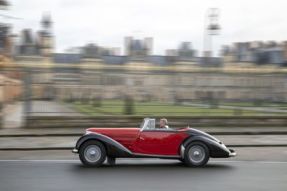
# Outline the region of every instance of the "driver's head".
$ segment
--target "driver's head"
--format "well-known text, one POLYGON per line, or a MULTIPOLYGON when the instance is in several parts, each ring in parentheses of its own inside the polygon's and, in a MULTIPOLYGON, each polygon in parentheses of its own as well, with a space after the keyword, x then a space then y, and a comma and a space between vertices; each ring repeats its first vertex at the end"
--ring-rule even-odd
POLYGON ((165 127, 168 123, 167 119, 163 118, 161 119, 160 120, 160 128, 165 128, 165 127))

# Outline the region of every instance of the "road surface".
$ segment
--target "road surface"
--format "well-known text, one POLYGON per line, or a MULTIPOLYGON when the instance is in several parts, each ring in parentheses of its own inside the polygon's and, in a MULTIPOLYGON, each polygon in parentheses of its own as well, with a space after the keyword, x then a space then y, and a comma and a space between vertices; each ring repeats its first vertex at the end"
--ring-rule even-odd
POLYGON ((71 191, 85 190, 106 191, 122 191, 135 190, 140 191, 145 190, 149 191, 158 190, 162 190, 166 191, 173 190, 182 191, 186 190, 199 191, 203 190, 222 191, 226 190, 239 191, 254 191, 258 190, 265 191, 287 191, 287 151, 286 147, 251 147, 243 148, 235 148, 238 156, 226 159, 211 159, 206 167, 202 168, 189 168, 184 166, 176 160, 144 159, 117 159, 117 165, 112 167, 105 164, 102 168, 87 168, 81 165, 77 154, 72 154, 70 150, 51 150, 29 151, 0 151, 0 191, 48 191, 52 190, 71 191))
POLYGON ((205 168, 188 168, 184 166, 179 162, 171 160, 145 159, 136 159, 132 160, 128 159, 121 159, 116 166, 111 167, 107 165, 99 168, 87 168, 82 166, 78 160, 30 160, 26 161, 10 160, 0 160, 0 191, 49 191, 53 190, 70 191, 87 190, 102 191, 128 191, 126 190, 149 191, 153 190, 164 191, 175 190, 186 191, 204 191, 208 190, 217 191, 238 191, 252 191, 268 191, 272 190, 277 191, 287 191, 287 162, 265 161, 256 161, 212 160, 205 168))

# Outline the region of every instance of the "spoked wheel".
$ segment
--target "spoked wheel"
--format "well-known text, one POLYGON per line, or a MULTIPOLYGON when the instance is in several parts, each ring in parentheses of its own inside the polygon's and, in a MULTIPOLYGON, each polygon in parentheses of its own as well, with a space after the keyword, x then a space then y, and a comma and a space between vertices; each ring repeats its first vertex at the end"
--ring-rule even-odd
POLYGON ((209 151, 208 147, 204 144, 200 142, 196 142, 194 143, 190 143, 192 144, 188 145, 185 151, 184 160, 186 165, 191 166, 203 166, 208 162, 209 158, 209 151))
POLYGON ((106 157, 106 150, 103 144, 100 142, 93 140, 92 140, 84 143, 80 148, 79 153, 79 157, 81 161, 84 165, 91 166, 100 166, 105 161, 106 157))

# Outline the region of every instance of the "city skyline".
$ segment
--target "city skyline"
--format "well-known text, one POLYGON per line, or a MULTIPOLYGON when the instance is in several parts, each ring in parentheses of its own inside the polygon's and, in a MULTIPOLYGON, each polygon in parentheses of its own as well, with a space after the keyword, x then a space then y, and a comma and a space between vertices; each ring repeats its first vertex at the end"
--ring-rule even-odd
POLYGON ((31 0, 23 2, 19 2, 11 0, 11 7, 5 14, 20 18, 8 20, 13 26, 13 32, 16 33, 25 28, 39 29, 39 15, 46 11, 51 13, 54 24, 53 31, 56 37, 55 42, 56 52, 63 52, 66 48, 83 45, 91 42, 102 46, 113 47, 119 47, 124 54, 123 41, 124 36, 132 36, 139 38, 150 36, 155 39, 154 54, 164 55, 166 49, 176 49, 181 41, 188 41, 192 42, 194 48, 202 52, 203 42, 203 36, 204 16, 209 7, 218 7, 220 10, 220 15, 219 22, 222 27, 221 34, 214 39, 214 50, 219 51, 222 45, 234 42, 261 40, 265 41, 272 40, 281 41, 285 40, 284 33, 287 32, 287 28, 284 23, 284 19, 283 15, 284 6, 275 6, 275 1, 260 1, 260 8, 258 2, 251 2, 243 1, 232 3, 225 1, 208 1, 206 0, 199 4, 194 1, 171 1, 167 2, 157 1, 156 2, 148 1, 142 2, 125 0, 120 3, 116 1, 112 1, 98 2, 86 0, 85 3, 74 1, 68 1, 64 0, 56 1, 39 1, 31 0), (267 13, 273 10, 271 16, 267 13), (28 8, 34 6, 33 11, 28 8))

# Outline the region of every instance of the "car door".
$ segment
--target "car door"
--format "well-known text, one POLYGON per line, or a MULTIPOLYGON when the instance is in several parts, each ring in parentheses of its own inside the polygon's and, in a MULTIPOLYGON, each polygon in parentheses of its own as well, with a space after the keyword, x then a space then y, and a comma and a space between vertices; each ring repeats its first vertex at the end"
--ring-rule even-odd
POLYGON ((135 148, 134 147, 135 152, 140 154, 155 155, 171 155, 171 156, 180 154, 179 153, 179 147, 184 137, 182 133, 172 129, 155 129, 151 130, 144 130, 140 132, 139 136, 136 141, 135 148))

